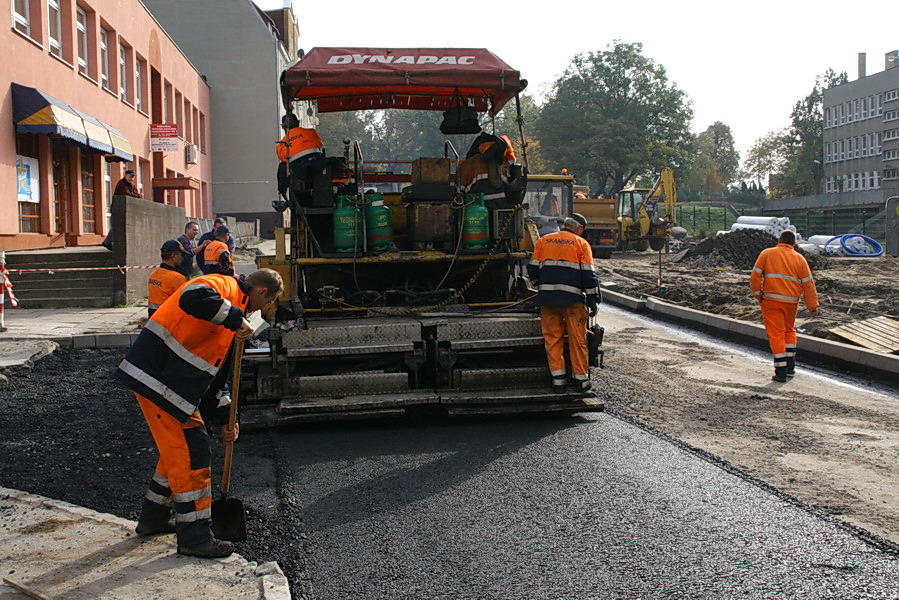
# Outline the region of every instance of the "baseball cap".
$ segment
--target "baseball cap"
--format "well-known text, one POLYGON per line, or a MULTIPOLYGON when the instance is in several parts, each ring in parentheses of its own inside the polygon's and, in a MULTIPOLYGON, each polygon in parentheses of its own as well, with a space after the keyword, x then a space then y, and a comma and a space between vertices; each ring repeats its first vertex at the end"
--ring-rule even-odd
POLYGON ((162 244, 161 251, 165 252, 180 251, 184 251, 181 245, 178 241, 174 240, 167 240, 162 244))
POLYGON ((578 222, 581 226, 586 227, 588 222, 587 221, 587 220, 582 214, 578 213, 573 213, 570 215, 570 219, 571 218, 578 222))
POLYGON ((133 175, 137 173, 133 170, 129 169, 124 172, 125 175, 131 174, 133 175))
POLYGON ((215 230, 215 234, 218 235, 229 233, 230 233, 230 229, 228 226, 224 225, 219 225, 215 230))

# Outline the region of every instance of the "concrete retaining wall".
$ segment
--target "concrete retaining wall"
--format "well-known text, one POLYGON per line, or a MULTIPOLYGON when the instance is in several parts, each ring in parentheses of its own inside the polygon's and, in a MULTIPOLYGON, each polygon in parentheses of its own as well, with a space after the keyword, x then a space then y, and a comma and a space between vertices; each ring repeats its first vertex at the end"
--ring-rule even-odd
MULTIPOLYGON (((126 196, 113 196, 112 208, 113 253, 116 264, 132 266, 160 264, 160 248, 163 242, 169 239, 174 239, 183 234, 185 219, 185 212, 184 208, 152 202, 139 198, 133 198, 126 196)), ((146 297, 147 293, 147 281, 152 269, 128 269, 123 273, 117 271, 114 281, 114 299, 117 304, 130 304, 146 297)))
MULTIPOLYGON (((722 337, 730 341, 738 341, 762 348, 768 348, 767 336, 763 325, 721 316, 667 303, 652 297, 643 301, 615 292, 601 289, 603 301, 708 332, 722 337)), ((807 357, 831 367, 847 368, 857 373, 867 373, 894 381, 899 373, 899 356, 876 352, 860 347, 801 334, 798 334, 797 351, 800 364, 807 357)))

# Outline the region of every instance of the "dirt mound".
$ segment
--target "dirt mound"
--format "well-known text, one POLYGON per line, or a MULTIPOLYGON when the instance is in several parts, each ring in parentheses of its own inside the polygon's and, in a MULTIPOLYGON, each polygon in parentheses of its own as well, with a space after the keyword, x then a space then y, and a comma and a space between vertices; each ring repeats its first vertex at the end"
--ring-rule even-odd
MULTIPOLYGON (((777 239, 762 230, 748 229, 741 229, 723 235, 705 238, 687 251, 681 260, 694 266, 717 267, 728 267, 743 270, 748 270, 752 269, 760 252, 777 244, 777 239)), ((799 251, 806 259, 813 271, 823 268, 827 265, 827 259, 823 256, 807 254, 799 251)))

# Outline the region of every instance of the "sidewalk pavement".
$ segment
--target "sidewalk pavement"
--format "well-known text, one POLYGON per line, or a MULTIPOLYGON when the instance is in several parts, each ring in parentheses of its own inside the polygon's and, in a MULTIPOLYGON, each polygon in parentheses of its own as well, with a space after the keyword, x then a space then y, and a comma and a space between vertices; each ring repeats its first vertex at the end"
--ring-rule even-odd
MULTIPOLYGON (((235 554, 225 559, 201 559, 177 555, 174 535, 140 538, 133 532, 137 523, 59 501, 0 487, 0 598, 4 600, 63 597, 73 600, 219 599, 240 600, 250 599, 287 600, 291 598, 287 580, 275 562, 258 565, 235 554)), ((18 370, 31 368, 36 361, 62 347, 75 348, 130 346, 146 316, 146 306, 118 308, 9 309, 4 313, 7 332, 0 332, 0 390, 9 385, 8 378, 18 370)))

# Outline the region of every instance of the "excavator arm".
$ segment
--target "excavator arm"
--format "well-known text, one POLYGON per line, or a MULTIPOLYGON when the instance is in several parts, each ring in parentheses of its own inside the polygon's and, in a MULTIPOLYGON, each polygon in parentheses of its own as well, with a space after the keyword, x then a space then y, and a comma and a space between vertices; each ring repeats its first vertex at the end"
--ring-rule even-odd
POLYGON ((672 170, 666 167, 662 169, 659 177, 652 189, 644 198, 638 212, 638 220, 640 224, 641 236, 667 236, 668 229, 674 225, 675 211, 677 203, 676 186, 672 170), (660 200, 664 209, 664 215, 659 214, 659 204, 660 200))

